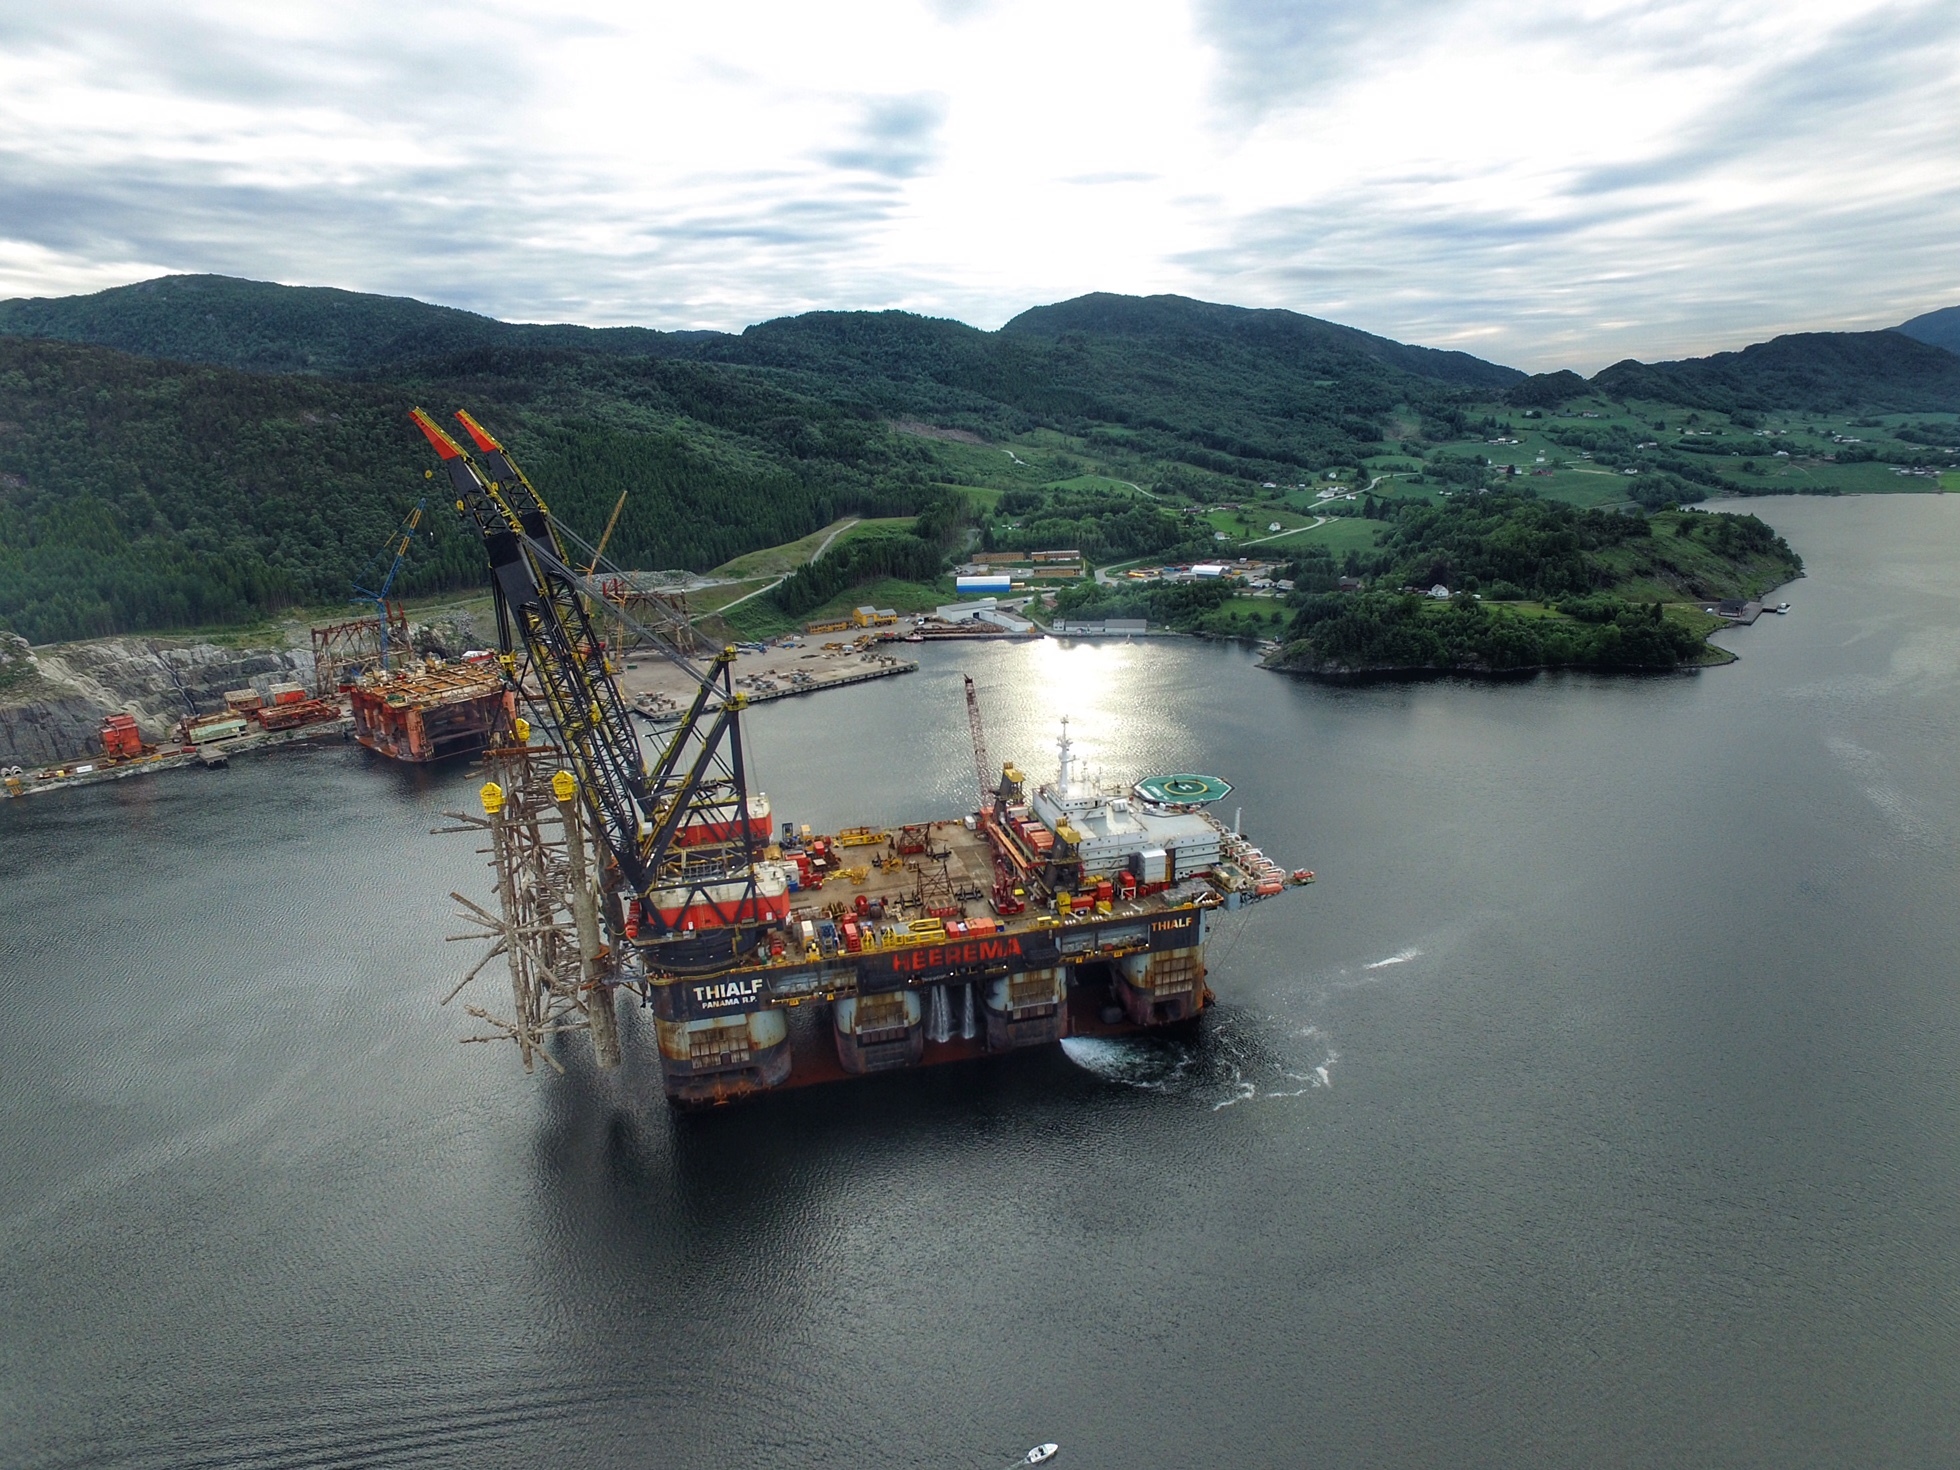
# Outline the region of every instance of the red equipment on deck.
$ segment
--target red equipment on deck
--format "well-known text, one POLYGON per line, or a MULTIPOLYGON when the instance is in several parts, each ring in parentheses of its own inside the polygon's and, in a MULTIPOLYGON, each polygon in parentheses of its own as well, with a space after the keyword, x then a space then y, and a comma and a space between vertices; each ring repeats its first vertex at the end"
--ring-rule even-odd
POLYGON ((140 758, 144 753, 143 743, 134 717, 126 711, 106 716, 101 729, 101 738, 105 755, 111 759, 140 758))

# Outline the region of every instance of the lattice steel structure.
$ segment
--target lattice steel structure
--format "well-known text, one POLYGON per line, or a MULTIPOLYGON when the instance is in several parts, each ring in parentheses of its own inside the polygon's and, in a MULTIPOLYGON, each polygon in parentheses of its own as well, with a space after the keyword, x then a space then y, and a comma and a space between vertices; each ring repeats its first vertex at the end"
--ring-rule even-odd
POLYGON ((333 698, 343 684, 366 671, 381 667, 387 649, 406 655, 412 650, 405 610, 399 602, 388 601, 382 617, 366 617, 312 629, 316 697, 333 698))
POLYGON ((484 851, 496 876, 499 913, 452 892, 472 932, 449 936, 451 942, 488 941, 490 947, 442 1002, 448 1005, 498 957, 505 959, 512 991, 508 1015, 477 1004, 465 1005, 467 1014, 491 1028, 490 1034, 465 1037, 466 1042, 510 1041, 518 1047, 527 1073, 540 1055, 559 1074, 565 1069, 548 1047, 549 1038, 569 1032, 589 1031, 600 1067, 617 1066, 619 1047, 614 991, 622 982, 613 954, 601 940, 595 879, 602 856, 593 845, 563 752, 554 746, 523 746, 496 749, 484 757, 488 779, 481 791, 483 814, 447 813, 460 825, 438 831, 479 831, 489 838, 484 851))

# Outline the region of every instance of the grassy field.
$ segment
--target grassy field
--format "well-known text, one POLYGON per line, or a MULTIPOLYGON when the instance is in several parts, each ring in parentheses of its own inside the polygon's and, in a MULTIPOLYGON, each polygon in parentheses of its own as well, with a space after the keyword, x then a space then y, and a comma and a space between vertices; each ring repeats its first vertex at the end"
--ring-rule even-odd
POLYGON ((714 569, 710 576, 733 580, 770 579, 785 575, 807 562, 833 533, 832 550, 856 537, 881 531, 902 530, 910 526, 912 517, 858 519, 846 517, 833 522, 821 530, 792 542, 757 550, 733 559, 714 569))
POLYGON ((1321 525, 1262 547, 1254 547, 1253 551, 1271 554, 1292 552, 1303 546, 1314 545, 1327 547, 1338 559, 1350 550, 1370 551, 1377 543, 1382 523, 1355 517, 1332 518, 1321 525))
POLYGON ((1019 488, 1034 488, 1084 472, 1080 443, 1052 434, 1024 436, 1002 444, 975 444, 945 440, 926 441, 940 473, 935 478, 945 483, 997 492, 1019 488))
POLYGON ((1234 633, 1246 636, 1277 637, 1291 619, 1294 611, 1281 599, 1239 595, 1229 600, 1207 619, 1211 631, 1234 633))
POLYGON ((1005 491, 997 487, 984 486, 945 481, 935 481, 934 485, 965 497, 972 506, 979 510, 991 511, 1005 491))
POLYGON ((1093 473, 1082 473, 1046 483, 1045 488, 1055 490, 1089 492, 1110 492, 1134 495, 1140 487, 1134 482, 1109 475, 1093 473))
POLYGON ((1241 502, 1241 511, 1210 511, 1203 519, 1215 531, 1223 531, 1237 540, 1255 540, 1273 534, 1269 528, 1273 522, 1278 522, 1283 532, 1311 525, 1318 515, 1281 502, 1241 502))
POLYGON ((1721 413, 1639 401, 1620 403, 1589 397, 1536 415, 1494 403, 1469 412, 1484 421, 1474 434, 1430 445, 1430 454, 1481 455, 1495 465, 1517 465, 1522 481, 1541 496, 1588 507, 1627 502, 1638 479, 1605 462, 1614 456, 1557 442, 1556 433, 1624 431, 1635 445, 1684 459, 1719 476, 1729 493, 1749 495, 1788 493, 1930 493, 1943 488, 1940 477, 1902 473, 1894 465, 1926 453, 1929 447, 1899 440, 1892 431, 1911 427, 1960 445, 1960 416, 1948 414, 1833 415, 1795 412, 1771 413, 1737 422, 1721 413), (1870 450, 1877 456, 1869 462, 1837 462, 1838 453, 1860 454, 1870 450))
POLYGON ((698 615, 716 613, 775 584, 778 579, 774 574, 757 577, 749 577, 694 591, 688 595, 689 608, 698 615))

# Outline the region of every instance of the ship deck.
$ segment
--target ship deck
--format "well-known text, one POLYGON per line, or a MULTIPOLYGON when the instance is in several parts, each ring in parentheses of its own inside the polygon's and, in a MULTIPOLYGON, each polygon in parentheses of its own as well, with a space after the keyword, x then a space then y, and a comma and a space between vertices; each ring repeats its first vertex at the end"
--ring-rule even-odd
MULTIPOLYGON (((958 910, 944 921, 991 920, 1001 933, 1022 933, 1055 927, 1059 921, 1052 900, 1032 870, 1014 871, 1014 881, 1025 890, 1025 911, 1007 916, 997 912, 991 901, 995 878, 993 844, 987 835, 956 819, 923 823, 928 852, 902 855, 896 850, 901 828, 877 829, 875 839, 850 846, 835 845, 852 840, 849 832, 829 838, 840 866, 826 873, 822 888, 807 888, 791 895, 793 918, 815 918, 840 906, 855 908, 858 895, 883 904, 886 915, 881 927, 905 929, 910 923, 929 920, 928 909, 947 906, 958 910)), ((1113 895, 1107 910, 1094 905, 1074 918, 1147 917, 1189 907, 1195 896, 1221 896, 1210 883, 1195 878, 1184 884, 1126 899, 1113 895)))
POLYGON ((792 1007, 808 1002, 1106 961, 1145 951, 1188 950, 1204 946, 1207 911, 1255 898, 1214 873, 1127 898, 1116 895, 1064 913, 1031 870, 1019 874, 1028 904, 1022 913, 1002 915, 992 906, 993 867, 989 837, 956 819, 922 824, 926 852, 900 854, 901 828, 848 830, 831 838, 837 864, 822 871, 822 883, 790 894, 790 933, 747 962, 705 974, 663 972, 649 954, 653 1004, 667 1020, 707 1019, 762 1007, 792 1007), (802 921, 810 921, 820 936, 814 948, 804 940, 802 921), (850 948, 843 920, 854 918, 859 946, 850 948), (825 919, 835 922, 832 941, 820 937, 825 919), (930 922, 934 908, 952 911, 937 924, 930 922))

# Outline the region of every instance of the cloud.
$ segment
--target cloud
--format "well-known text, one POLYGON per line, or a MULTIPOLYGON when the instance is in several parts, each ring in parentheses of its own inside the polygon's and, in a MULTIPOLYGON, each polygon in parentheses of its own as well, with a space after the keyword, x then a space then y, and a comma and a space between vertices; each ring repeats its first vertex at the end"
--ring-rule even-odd
POLYGON ((495 4, 194 0, 171 6, 75 0, 0 12, 0 293, 61 293, 182 269, 410 294, 516 319, 729 327, 812 307, 908 307, 993 326, 1030 304, 1091 290, 1166 291, 1297 310, 1536 368, 1716 350, 1796 327, 1882 325, 1960 298, 1960 188, 1950 164, 1960 153, 1960 10, 1882 0, 1332 0, 1128 0, 859 0, 849 12, 757 0, 702 6, 500 0, 495 4))
POLYGON ((944 98, 920 95, 877 99, 865 102, 857 137, 848 145, 820 152, 822 160, 836 169, 877 174, 894 179, 908 178, 923 171, 937 156, 936 136, 946 116, 946 104, 944 98))

